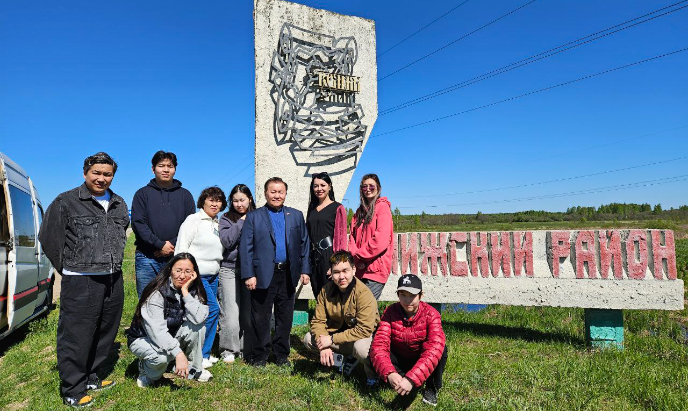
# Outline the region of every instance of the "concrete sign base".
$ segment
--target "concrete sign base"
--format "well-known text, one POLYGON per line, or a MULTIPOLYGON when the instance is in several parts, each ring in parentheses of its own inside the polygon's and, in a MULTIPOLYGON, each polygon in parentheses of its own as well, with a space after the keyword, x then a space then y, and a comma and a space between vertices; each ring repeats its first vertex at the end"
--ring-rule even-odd
POLYGON ((597 348, 614 348, 623 349, 624 339, 623 316, 622 310, 590 309, 586 309, 584 314, 585 320, 585 328, 586 342, 589 346, 597 348))

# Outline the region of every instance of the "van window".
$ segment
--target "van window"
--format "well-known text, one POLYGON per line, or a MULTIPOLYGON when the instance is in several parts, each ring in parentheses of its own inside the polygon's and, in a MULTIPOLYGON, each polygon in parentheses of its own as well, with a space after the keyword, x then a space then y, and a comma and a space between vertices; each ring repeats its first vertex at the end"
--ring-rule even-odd
POLYGON ((33 209, 31 196, 15 187, 10 186, 10 194, 12 206, 14 225, 15 244, 18 246, 29 247, 34 247, 36 242, 33 209))
POLYGON ((9 238, 9 229, 7 221, 7 214, 5 198, 4 188, 0 183, 0 245, 6 245, 9 238))

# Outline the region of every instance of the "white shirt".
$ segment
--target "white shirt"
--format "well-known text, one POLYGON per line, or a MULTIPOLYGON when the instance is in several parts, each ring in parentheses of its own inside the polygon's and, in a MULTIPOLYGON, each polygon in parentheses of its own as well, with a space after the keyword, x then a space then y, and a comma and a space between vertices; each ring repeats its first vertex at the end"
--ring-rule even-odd
POLYGON ((223 247, 220 241, 219 234, 219 221, 217 217, 213 218, 209 217, 203 210, 199 210, 197 213, 189 215, 182 224, 179 231, 175 248, 175 255, 183 252, 187 252, 193 255, 197 262, 200 271, 199 275, 214 275, 218 273, 220 268, 220 264, 223 258, 223 247))

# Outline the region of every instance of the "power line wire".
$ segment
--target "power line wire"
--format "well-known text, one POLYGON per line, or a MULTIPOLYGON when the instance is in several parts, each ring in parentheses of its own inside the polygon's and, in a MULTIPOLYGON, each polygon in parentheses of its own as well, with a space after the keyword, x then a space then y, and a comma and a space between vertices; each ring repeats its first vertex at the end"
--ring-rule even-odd
MULTIPOLYGON (((253 162, 249 162, 241 169, 230 177, 223 180, 221 184, 224 184, 232 179, 236 177, 241 173, 247 168, 253 164, 253 162)), ((250 158, 250 157, 251 156, 247 157, 250 158)))
POLYGON ((686 159, 688 156, 675 158, 622 168, 575 176, 560 178, 538 182, 518 185, 487 189, 470 191, 446 193, 431 195, 402 196, 397 198, 419 198, 440 197, 456 195, 474 194, 519 188, 530 187, 541 185, 578 179, 625 171, 667 163, 686 159))
POLYGON ((454 204, 442 205, 403 206, 398 206, 398 208, 430 208, 453 207, 503 203, 534 200, 566 197, 579 195, 592 194, 617 191, 635 188, 660 185, 684 181, 688 180, 688 174, 671 177, 632 183, 603 187, 576 191, 557 193, 548 195, 524 197, 500 200, 478 202, 454 204))
MULTIPOLYGON (((252 158, 254 156, 250 155, 240 160, 239 162, 235 163, 236 164, 242 164, 246 161, 252 158)), ((227 172, 222 178, 226 177, 231 174, 233 170, 231 170, 227 172)))
POLYGON ((594 146, 586 146, 586 148, 564 152, 560 152, 556 154, 552 154, 545 157, 538 158, 527 161, 522 162, 524 163, 531 163, 536 162, 542 160, 556 158, 569 155, 592 150, 599 148, 606 147, 614 145, 618 145, 619 143, 626 142, 657 135, 681 129, 688 127, 688 125, 685 125, 677 127, 652 133, 649 133, 629 138, 617 140, 607 143, 594 146))
POLYGON ((454 40, 416 60, 378 79, 378 83, 379 82, 418 63, 435 54, 458 42, 483 29, 503 19, 529 5, 535 2, 537 0, 532 0, 501 16, 478 28, 454 40))
POLYGON ((379 137, 414 128, 424 125, 440 121, 457 116, 489 107, 511 101, 516 100, 520 98, 550 90, 575 83, 592 78, 624 69, 630 67, 638 65, 672 55, 687 51, 688 48, 681 49, 666 53, 625 65, 575 79, 529 92, 491 103, 458 112, 397 129, 375 135, 370 137, 379 137))
POLYGON ((688 7, 688 4, 642 20, 644 18, 687 2, 688 0, 684 0, 618 24, 566 43, 562 45, 534 55, 480 75, 473 78, 416 98, 384 110, 379 113, 379 117, 440 96, 469 86, 516 69, 553 56, 558 54, 598 40, 636 26, 670 14, 688 7))
POLYGON ((417 30, 410 35, 400 41, 377 55, 378 58, 390 51, 419 33, 451 13, 466 3, 471 0, 465 0, 440 16, 432 21, 421 28, 417 30))

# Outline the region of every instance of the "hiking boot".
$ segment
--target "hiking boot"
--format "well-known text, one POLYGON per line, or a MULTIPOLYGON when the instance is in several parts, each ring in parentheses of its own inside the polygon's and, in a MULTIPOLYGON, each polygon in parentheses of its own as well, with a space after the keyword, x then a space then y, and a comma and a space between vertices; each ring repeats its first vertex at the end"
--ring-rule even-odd
POLYGON ((74 408, 79 408, 88 407, 93 404, 93 397, 84 393, 74 397, 63 397, 63 403, 68 406, 74 408))
POLYGON ((433 388, 426 387, 424 390, 422 399, 424 403, 428 404, 432 406, 437 406, 437 393, 435 389, 433 388))
POLYGON ((105 380, 95 379, 97 380, 92 380, 87 383, 86 386, 86 390, 89 391, 99 391, 111 388, 116 385, 116 382, 112 380, 105 380))
POLYGON ((367 387, 372 389, 377 387, 379 383, 379 380, 376 378, 367 378, 366 381, 366 385, 367 387))

